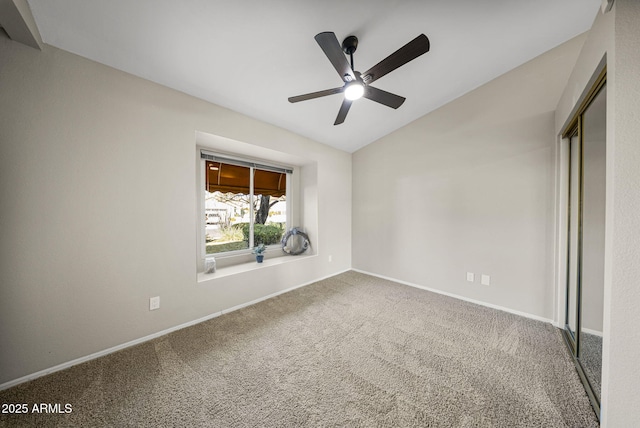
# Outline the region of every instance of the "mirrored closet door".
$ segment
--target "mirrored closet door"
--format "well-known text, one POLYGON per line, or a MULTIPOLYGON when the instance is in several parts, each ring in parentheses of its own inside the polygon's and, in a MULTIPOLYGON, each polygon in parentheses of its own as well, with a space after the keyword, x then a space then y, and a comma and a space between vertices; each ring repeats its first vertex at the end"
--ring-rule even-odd
POLYGON ((574 358, 578 371, 597 414, 600 413, 604 280, 605 201, 606 133, 606 81, 604 73, 592 90, 585 104, 566 133, 564 141, 568 146, 568 175, 567 257, 565 339, 574 358))

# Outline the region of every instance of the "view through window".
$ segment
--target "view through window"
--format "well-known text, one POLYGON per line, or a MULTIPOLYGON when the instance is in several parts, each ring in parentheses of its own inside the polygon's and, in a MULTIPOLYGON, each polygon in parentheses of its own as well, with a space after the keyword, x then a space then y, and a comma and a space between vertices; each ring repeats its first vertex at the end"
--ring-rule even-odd
POLYGON ((204 161, 205 177, 204 189, 205 243, 205 255, 225 253, 252 248, 259 244, 271 245, 279 243, 287 228, 287 182, 292 171, 244 162, 207 156, 204 161))

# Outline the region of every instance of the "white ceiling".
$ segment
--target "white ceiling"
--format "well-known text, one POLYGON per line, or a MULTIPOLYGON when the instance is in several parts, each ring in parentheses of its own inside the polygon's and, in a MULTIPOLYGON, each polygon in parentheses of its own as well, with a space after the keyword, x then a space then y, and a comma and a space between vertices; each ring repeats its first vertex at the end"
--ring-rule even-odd
POLYGON ((264 121, 349 152, 353 152, 473 89, 589 29, 602 0, 315 0, 163 0, 28 0, 44 42, 63 49, 264 121), (341 94, 293 104, 286 100, 290 96, 341 86, 342 81, 315 41, 313 36, 322 31, 334 31, 340 42, 351 33, 360 39, 354 58, 356 70, 364 71, 421 33, 426 34, 431 42, 431 51, 373 83, 375 87, 407 97, 406 101, 397 111, 363 98, 353 104, 344 124, 333 126, 342 98, 341 94))

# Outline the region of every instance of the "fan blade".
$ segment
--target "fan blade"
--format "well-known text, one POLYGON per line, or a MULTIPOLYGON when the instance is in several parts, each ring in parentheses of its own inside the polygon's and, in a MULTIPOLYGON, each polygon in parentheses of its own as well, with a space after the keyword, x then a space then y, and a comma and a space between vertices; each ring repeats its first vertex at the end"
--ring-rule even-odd
POLYGON ((392 108, 396 109, 402 105, 406 99, 403 97, 382 90, 371 86, 366 86, 365 89, 364 97, 371 100, 382 104, 392 108))
POLYGON ((343 81, 347 82, 355 79, 355 76, 336 36, 333 32, 324 32, 316 35, 315 39, 340 76, 343 81))
POLYGON ((430 45, 429 40, 423 33, 408 43, 372 67, 361 75, 363 80, 367 85, 377 80, 392 71, 407 63, 430 50, 430 45))
POLYGON ((319 91, 302 95, 287 98, 290 103, 294 103, 298 102, 317 98, 321 97, 336 94, 344 91, 343 86, 338 88, 328 89, 327 90, 319 91))
POLYGON ((352 103, 352 101, 348 100, 345 98, 341 106, 335 121, 333 125, 338 125, 343 123, 349 110, 352 103))

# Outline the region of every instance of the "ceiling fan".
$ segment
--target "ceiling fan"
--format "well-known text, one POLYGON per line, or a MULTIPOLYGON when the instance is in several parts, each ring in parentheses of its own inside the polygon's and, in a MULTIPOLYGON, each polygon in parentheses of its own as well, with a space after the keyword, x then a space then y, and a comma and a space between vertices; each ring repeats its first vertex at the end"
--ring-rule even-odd
POLYGON ((353 53, 357 50, 358 38, 352 35, 345 38, 341 46, 334 32, 323 32, 316 35, 315 39, 344 82, 344 86, 287 98, 289 102, 294 103, 344 92, 344 98, 336 119, 334 125, 343 123, 353 101, 363 97, 395 109, 401 106, 406 98, 370 86, 370 84, 392 71, 409 62, 430 50, 430 41, 423 33, 363 73, 355 71, 353 63, 353 53), (349 55, 350 63, 347 59, 344 54, 349 55))

